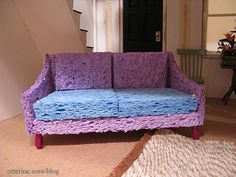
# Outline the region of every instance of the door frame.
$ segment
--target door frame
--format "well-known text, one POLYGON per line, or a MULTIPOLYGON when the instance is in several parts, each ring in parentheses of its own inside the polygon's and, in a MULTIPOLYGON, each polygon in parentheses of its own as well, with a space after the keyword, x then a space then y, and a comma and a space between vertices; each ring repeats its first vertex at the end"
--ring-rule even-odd
MULTIPOLYGON (((162 50, 163 52, 167 51, 167 0, 163 0, 163 17, 162 32, 163 30, 162 37, 162 50)), ((119 32, 120 36, 119 34, 120 39, 119 40, 119 51, 122 52, 123 52, 123 38, 124 40, 123 35, 123 0, 119 0, 119 32)))

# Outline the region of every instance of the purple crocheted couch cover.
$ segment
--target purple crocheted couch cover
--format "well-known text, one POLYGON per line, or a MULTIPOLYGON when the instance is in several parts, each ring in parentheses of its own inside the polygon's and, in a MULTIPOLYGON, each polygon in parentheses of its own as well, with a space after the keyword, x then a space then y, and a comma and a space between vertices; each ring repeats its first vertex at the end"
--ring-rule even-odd
POLYGON ((204 88, 200 86, 183 75, 176 64, 172 53, 168 52, 134 53, 120 53, 112 54, 108 52, 106 53, 74 54, 64 54, 46 55, 46 57, 42 71, 35 84, 22 94, 22 102, 25 116, 27 131, 31 134, 76 134, 90 132, 105 132, 110 131, 114 132, 121 131, 125 132, 134 130, 163 128, 176 127, 190 127, 202 125, 204 120, 205 101, 204 88), (199 100, 199 104, 197 112, 193 112, 189 114, 182 114, 138 117, 122 118, 96 118, 72 120, 48 121, 42 121, 35 119, 35 115, 33 109, 32 104, 38 100, 46 96, 57 89, 86 88, 109 88, 113 84, 117 88, 129 88, 152 87, 170 87, 189 94, 195 94, 199 100), (76 71, 80 69, 80 66, 84 66, 84 62, 97 65, 97 69, 93 67, 81 70, 82 76, 80 82, 74 81, 73 75, 80 77, 80 75, 76 75, 76 71), (63 76, 63 67, 68 67, 73 64, 73 71, 68 70, 70 76, 66 75, 63 76), (67 58, 75 58, 79 63, 75 63, 67 58), (101 62, 97 62, 92 59, 93 55, 101 62), (109 57, 113 58, 113 62, 109 62, 109 57), (63 80, 69 77, 70 82, 63 80), (62 74, 58 75, 58 69, 62 74), (119 69, 123 68, 124 73, 119 69), (114 73, 112 77, 112 67, 114 73), (65 64, 55 63, 61 62, 65 64), (149 66, 149 69, 144 66, 149 66), (87 74, 91 72, 91 75, 87 74))
POLYGON ((166 87, 167 77, 167 65, 168 57, 167 53, 160 53, 150 52, 148 53, 117 53, 113 55, 114 59, 114 88, 124 88, 122 89, 131 88, 161 88, 166 87))
POLYGON ((58 90, 73 89, 96 88, 111 88, 111 82, 112 78, 111 69, 111 53, 107 52, 102 53, 82 53, 78 55, 73 53, 61 54, 53 55, 54 60, 55 80, 55 89, 58 90))

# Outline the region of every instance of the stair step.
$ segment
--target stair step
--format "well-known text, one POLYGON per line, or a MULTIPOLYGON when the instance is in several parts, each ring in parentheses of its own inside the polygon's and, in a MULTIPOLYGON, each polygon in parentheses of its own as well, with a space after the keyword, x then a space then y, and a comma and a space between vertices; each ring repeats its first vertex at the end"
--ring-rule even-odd
POLYGON ((76 28, 82 44, 85 52, 91 52, 93 51, 93 47, 88 47, 86 46, 87 42, 87 36, 88 30, 84 29, 81 29, 80 26, 81 14, 83 13, 77 10, 73 9, 73 0, 67 0, 68 7, 70 11, 76 28))
POLYGON ((85 47, 85 52, 93 52, 93 47, 87 47, 89 46, 85 47))

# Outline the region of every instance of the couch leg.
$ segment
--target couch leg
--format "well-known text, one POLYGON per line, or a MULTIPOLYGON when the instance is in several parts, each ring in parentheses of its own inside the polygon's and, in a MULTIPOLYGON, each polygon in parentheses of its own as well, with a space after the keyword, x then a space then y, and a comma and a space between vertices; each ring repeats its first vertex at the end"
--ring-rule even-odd
POLYGON ((195 140, 199 140, 199 128, 197 127, 192 127, 192 138, 195 140))
POLYGON ((40 134, 36 134, 35 137, 35 145, 37 149, 42 149, 43 147, 43 136, 40 134))

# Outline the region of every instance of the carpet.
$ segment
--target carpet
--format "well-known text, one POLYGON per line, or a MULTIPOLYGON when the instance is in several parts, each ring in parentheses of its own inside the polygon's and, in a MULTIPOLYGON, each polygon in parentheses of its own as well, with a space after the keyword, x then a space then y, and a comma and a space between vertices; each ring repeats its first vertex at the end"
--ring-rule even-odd
POLYGON ((195 141, 189 138, 176 134, 169 130, 163 129, 157 131, 153 136, 149 138, 145 138, 146 143, 143 147, 142 152, 136 154, 137 148, 132 152, 128 156, 125 160, 118 165, 110 175, 111 176, 134 177, 151 177, 158 176, 162 177, 169 176, 173 177, 176 176, 184 177, 185 176, 197 177, 202 176, 218 176, 223 177, 236 176, 236 147, 233 143, 229 142, 223 142, 207 140, 203 141, 195 141), (132 154, 137 156, 138 158, 131 163, 128 161, 132 159, 132 154), (123 166, 132 164, 125 169, 128 169, 124 171, 125 167, 123 166))

